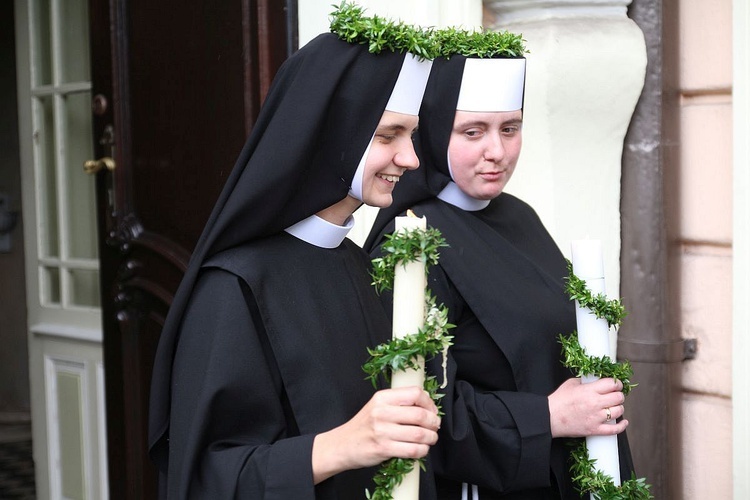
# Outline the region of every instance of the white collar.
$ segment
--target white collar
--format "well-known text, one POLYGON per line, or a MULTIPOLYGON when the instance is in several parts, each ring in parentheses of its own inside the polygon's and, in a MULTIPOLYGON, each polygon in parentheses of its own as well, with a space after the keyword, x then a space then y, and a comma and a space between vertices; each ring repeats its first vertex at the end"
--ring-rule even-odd
POLYGON ((299 239, 316 246, 323 248, 336 248, 341 244, 354 225, 354 217, 350 216, 345 222, 343 226, 336 225, 325 220, 315 215, 313 215, 285 229, 286 232, 299 239))
POLYGON ((479 200, 468 195, 461 190, 455 182, 450 181, 442 191, 436 196, 443 201, 466 211, 478 211, 484 209, 489 205, 491 200, 479 200))

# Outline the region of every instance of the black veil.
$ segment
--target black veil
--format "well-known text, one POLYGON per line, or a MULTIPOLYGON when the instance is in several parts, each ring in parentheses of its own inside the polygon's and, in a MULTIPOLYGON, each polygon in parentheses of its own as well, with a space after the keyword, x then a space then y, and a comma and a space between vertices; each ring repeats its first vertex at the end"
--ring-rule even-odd
POLYGON ((355 171, 381 117, 399 74, 406 53, 385 52, 378 54, 369 53, 367 45, 347 43, 329 32, 315 38, 286 61, 279 70, 267 96, 256 123, 223 189, 192 255, 188 268, 172 303, 161 334, 155 358, 150 397, 149 436, 149 453, 162 471, 167 470, 173 358, 180 336, 181 322, 202 264, 211 256, 223 250, 278 232, 330 206, 346 197, 355 171))

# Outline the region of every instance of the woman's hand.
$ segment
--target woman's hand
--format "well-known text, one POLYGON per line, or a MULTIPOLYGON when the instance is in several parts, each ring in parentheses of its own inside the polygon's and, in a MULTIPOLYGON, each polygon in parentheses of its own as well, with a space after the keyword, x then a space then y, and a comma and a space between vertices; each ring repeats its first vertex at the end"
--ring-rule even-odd
POLYGON ((566 381, 548 397, 549 404, 551 432, 553 437, 582 437, 596 435, 610 435, 622 433, 629 423, 626 419, 616 422, 624 413, 624 404, 625 397, 622 391, 622 383, 612 378, 605 378, 589 383, 583 384, 580 378, 571 378, 566 381))
POLYGON ((316 484, 342 471, 372 466, 394 457, 403 458, 420 458, 426 456, 430 446, 437 442, 437 434, 440 424, 437 408, 427 392, 417 387, 406 387, 378 391, 352 419, 340 426, 315 437, 312 454, 313 477, 316 484))

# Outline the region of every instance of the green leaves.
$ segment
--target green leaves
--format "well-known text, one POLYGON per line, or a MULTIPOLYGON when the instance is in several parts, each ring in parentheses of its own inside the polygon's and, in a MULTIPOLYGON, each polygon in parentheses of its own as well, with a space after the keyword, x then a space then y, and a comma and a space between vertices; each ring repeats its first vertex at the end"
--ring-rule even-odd
POLYGON ((408 51, 421 59, 433 59, 439 55, 439 49, 431 28, 425 29, 400 22, 396 23, 376 15, 369 17, 364 16, 364 9, 352 3, 342 1, 335 11, 331 13, 330 31, 349 43, 367 44, 370 53, 379 53, 385 50, 396 52, 408 51))
POLYGON ((434 36, 440 49, 440 55, 448 58, 457 54, 469 57, 488 58, 494 58, 498 57, 509 58, 523 57, 527 52, 524 39, 520 35, 505 31, 498 32, 485 30, 477 31, 470 31, 451 27, 435 31, 434 36))
MULTIPOLYGON (((573 480, 582 495, 590 492, 597 500, 649 500, 654 498, 649 491, 650 487, 643 478, 638 479, 634 476, 618 487, 614 483, 613 478, 595 469, 595 460, 589 458, 585 440, 581 440, 581 444, 571 454, 573 462, 570 469, 573 480)), ((560 335, 559 340, 563 347, 564 366, 575 370, 577 376, 592 375, 600 377, 610 377, 621 381, 623 385, 623 393, 627 394, 637 385, 630 382, 634 371, 628 362, 615 363, 607 356, 598 357, 588 356, 578 340, 577 331, 568 336, 560 335)), ((566 280, 566 293, 582 307, 591 310, 597 317, 606 319, 609 326, 620 327, 626 312, 620 300, 607 300, 603 294, 593 295, 587 287, 585 282, 573 273, 572 264, 568 260, 568 276, 566 280)))
MULTIPOLYGON (((454 326, 447 321, 448 309, 444 306, 436 307, 434 298, 428 293, 426 297, 426 305, 427 311, 425 325, 416 333, 381 344, 373 349, 368 349, 371 358, 363 365, 363 369, 375 388, 377 385, 377 378, 382 375, 388 382, 391 371, 398 371, 417 368, 419 359, 428 359, 444 351, 450 344, 452 337, 447 334, 448 330, 454 326)), ((437 399, 434 394, 428 390, 433 399, 437 399)))
POLYGON ((607 300, 605 294, 598 294, 594 296, 587 287, 585 281, 575 275, 572 268, 572 264, 569 260, 567 263, 569 275, 565 278, 566 284, 566 292, 569 296, 571 300, 577 301, 582 308, 586 308, 592 311, 596 317, 605 319, 610 327, 614 326, 619 327, 627 313, 623 305, 619 299, 607 300))
POLYGON ((454 55, 484 58, 503 57, 508 58, 523 57, 526 52, 525 41, 522 36, 507 31, 499 32, 483 30, 470 31, 451 27, 442 29, 426 28, 388 20, 376 15, 370 17, 364 16, 364 9, 345 0, 330 15, 330 31, 349 43, 366 44, 370 53, 379 53, 385 50, 396 52, 408 51, 421 59, 433 59, 440 56, 448 58, 454 55))
POLYGON ((595 469, 595 460, 589 459, 585 440, 581 440, 580 444, 571 454, 574 462, 570 469, 573 480, 582 495, 588 492, 595 496, 599 500, 650 500, 654 498, 650 491, 650 487, 643 478, 639 479, 634 475, 619 486, 615 486, 613 478, 595 469))
POLYGON ((424 464, 422 459, 413 459, 391 458, 381 464, 381 468, 373 479, 376 487, 373 493, 366 491, 366 498, 369 500, 393 500, 392 492, 403 480, 404 476, 413 470, 415 463, 418 463, 421 469, 424 470, 424 464))
POLYGON ((418 229, 402 231, 387 235, 382 245, 383 257, 372 260, 373 268, 371 274, 376 291, 380 293, 385 290, 392 290, 396 264, 404 265, 421 259, 425 264, 426 273, 430 266, 437 264, 439 257, 438 248, 448 246, 438 229, 430 228, 424 231, 418 229))
POLYGON ((600 378, 610 377, 621 381, 623 385, 623 392, 627 394, 637 385, 630 382, 633 373, 632 366, 627 362, 618 363, 614 362, 607 356, 600 357, 588 356, 578 341, 577 333, 573 332, 570 336, 566 337, 562 335, 559 336, 559 340, 563 347, 564 366, 575 370, 577 376, 590 375, 594 375, 600 378))
MULTIPOLYGON (((375 388, 380 375, 389 381, 391 372, 418 368, 420 359, 429 359, 441 352, 445 353, 451 344, 452 338, 446 332, 454 326, 447 321, 448 310, 444 306, 436 307, 434 297, 428 292, 426 296, 427 315, 424 327, 414 334, 382 344, 373 349, 368 349, 371 358, 362 367, 375 388)), ((422 460, 393 458, 382 463, 374 479, 376 487, 372 495, 367 491, 367 498, 373 500, 392 500, 393 489, 402 482, 404 475, 411 471, 417 462, 424 469, 422 460)), ((439 401, 442 395, 438 394, 439 384, 434 376, 425 376, 424 388, 435 402, 441 415, 439 401)))
MULTIPOLYGON (((418 368, 420 360, 427 360, 442 352, 445 358, 453 337, 447 331, 455 326, 448 322, 448 309, 443 305, 437 306, 430 290, 425 290, 425 323, 418 331, 402 338, 395 339, 368 350, 370 358, 362 367, 375 388, 380 375, 388 382, 392 372, 418 368)), ((392 289, 396 265, 422 260, 426 263, 425 273, 429 265, 436 265, 439 257, 438 248, 448 246, 437 229, 400 231, 387 236, 382 248, 385 257, 373 259, 373 284, 379 292, 386 289, 392 289)), ((415 463, 424 469, 423 460, 393 458, 382 463, 374 479, 376 487, 373 493, 366 491, 366 498, 372 500, 392 500, 393 489, 402 482, 405 475, 413 469, 415 463)), ((439 401, 443 395, 438 394, 439 386, 435 376, 425 376, 424 388, 436 404, 441 415, 439 401)))

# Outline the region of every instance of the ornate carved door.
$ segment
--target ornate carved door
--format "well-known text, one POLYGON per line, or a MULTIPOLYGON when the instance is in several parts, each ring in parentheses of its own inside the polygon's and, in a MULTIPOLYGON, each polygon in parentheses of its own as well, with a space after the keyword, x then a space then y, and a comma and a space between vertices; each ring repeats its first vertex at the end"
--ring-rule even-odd
POLYGON ((147 456, 147 413, 152 360, 166 312, 205 221, 257 115, 258 108, 276 70, 289 53, 292 0, 230 0, 219 2, 211 0, 112 0, 108 2, 90 1, 95 160, 87 164, 96 171, 104 350, 110 498, 145 499, 156 497, 156 473, 147 456))

